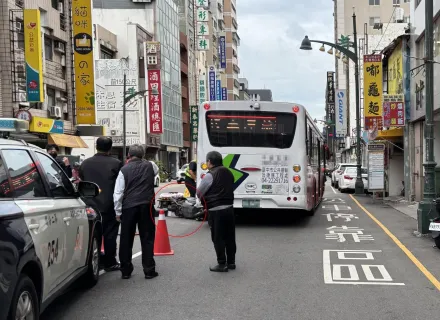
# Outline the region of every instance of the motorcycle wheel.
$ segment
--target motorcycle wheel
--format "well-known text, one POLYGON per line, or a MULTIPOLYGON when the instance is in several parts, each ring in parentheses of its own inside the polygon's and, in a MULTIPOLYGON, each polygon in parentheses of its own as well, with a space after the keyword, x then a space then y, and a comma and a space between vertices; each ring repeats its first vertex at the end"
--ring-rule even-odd
POLYGON ((440 250, 440 236, 436 236, 438 237, 434 238, 434 241, 437 248, 438 249, 440 250))

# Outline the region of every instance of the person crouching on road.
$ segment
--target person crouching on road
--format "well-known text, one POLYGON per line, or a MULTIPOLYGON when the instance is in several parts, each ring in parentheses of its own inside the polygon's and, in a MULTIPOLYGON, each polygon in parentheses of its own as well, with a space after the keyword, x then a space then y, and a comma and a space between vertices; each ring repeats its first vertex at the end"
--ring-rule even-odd
POLYGON ((150 210, 150 205, 154 198, 155 193, 154 188, 154 178, 157 173, 151 162, 143 159, 144 155, 144 148, 139 145, 134 145, 130 147, 128 156, 130 160, 126 165, 122 167, 117 179, 114 191, 114 202, 117 220, 121 222, 120 247, 119 253, 120 267, 123 279, 129 279, 134 269, 132 262, 132 249, 137 225, 139 232, 142 250, 142 262, 144 274, 146 279, 152 279, 159 275, 155 270, 154 250, 155 230, 155 225, 154 221, 155 213, 154 202, 151 206, 152 213, 150 210))
POLYGON ((209 212, 208 216, 208 220, 211 230, 211 236, 214 246, 216 252, 218 265, 209 269, 214 272, 226 272, 230 269, 235 269, 236 242, 235 237, 235 216, 233 208, 234 196, 234 177, 230 170, 223 166, 223 160, 221 154, 216 151, 210 151, 206 157, 206 161, 209 171, 201 181, 197 191, 198 198, 205 200, 209 212))
POLYGON ((190 162, 185 171, 185 185, 188 190, 190 197, 195 198, 196 194, 196 184, 197 176, 196 178, 197 168, 197 164, 194 160, 190 162))

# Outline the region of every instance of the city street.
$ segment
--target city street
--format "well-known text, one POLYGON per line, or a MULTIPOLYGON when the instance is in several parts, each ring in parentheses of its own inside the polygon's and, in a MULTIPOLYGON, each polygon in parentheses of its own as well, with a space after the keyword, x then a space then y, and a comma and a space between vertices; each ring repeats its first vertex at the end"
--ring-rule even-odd
MULTIPOLYGON (((180 319, 348 319, 429 319, 436 315, 440 285, 440 250, 434 247, 431 238, 417 238, 411 233, 416 229, 415 220, 364 196, 356 197, 334 191, 328 182, 324 202, 313 217, 305 217, 295 213, 285 213, 281 216, 274 211, 256 217, 249 214, 237 220, 237 269, 224 273, 211 273, 207 267, 216 263, 207 223, 194 235, 187 237, 171 237, 171 245, 175 252, 174 256, 156 257, 157 270, 161 276, 152 280, 144 279, 139 255, 140 245, 137 238, 133 250, 135 270, 131 279, 121 280, 119 272, 103 273, 97 286, 89 291, 72 290, 53 303, 42 315, 42 319, 180 319)), ((200 224, 196 221, 167 217, 168 232, 174 236, 190 233, 200 224)), ((173 186, 174 191, 183 191, 183 186, 173 186)))

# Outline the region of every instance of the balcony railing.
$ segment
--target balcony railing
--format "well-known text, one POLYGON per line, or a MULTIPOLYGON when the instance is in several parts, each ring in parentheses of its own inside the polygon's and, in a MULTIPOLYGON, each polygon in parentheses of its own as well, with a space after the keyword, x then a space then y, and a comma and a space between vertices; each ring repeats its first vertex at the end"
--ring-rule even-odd
POLYGON ((232 23, 236 30, 237 28, 238 30, 238 25, 236 20, 233 16, 232 18, 232 23))
POLYGON ((64 31, 66 31, 66 24, 67 26, 66 20, 66 16, 62 13, 60 13, 60 29, 64 31))

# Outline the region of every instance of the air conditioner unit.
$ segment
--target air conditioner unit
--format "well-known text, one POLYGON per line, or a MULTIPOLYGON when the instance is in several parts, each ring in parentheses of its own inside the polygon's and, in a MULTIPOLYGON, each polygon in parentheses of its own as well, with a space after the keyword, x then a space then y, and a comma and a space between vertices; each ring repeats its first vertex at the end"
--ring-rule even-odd
POLYGON ((404 9, 399 7, 395 9, 395 20, 398 24, 399 23, 404 21, 404 9))
POLYGON ((60 1, 58 4, 58 11, 63 14, 64 12, 64 3, 60 1))
POLYGON ((62 111, 60 107, 56 106, 50 106, 49 109, 49 113, 51 117, 61 118, 62 116, 62 111))
POLYGON ((63 42, 59 41, 55 41, 54 46, 54 50, 60 52, 60 53, 64 53, 65 51, 65 44, 63 42))

